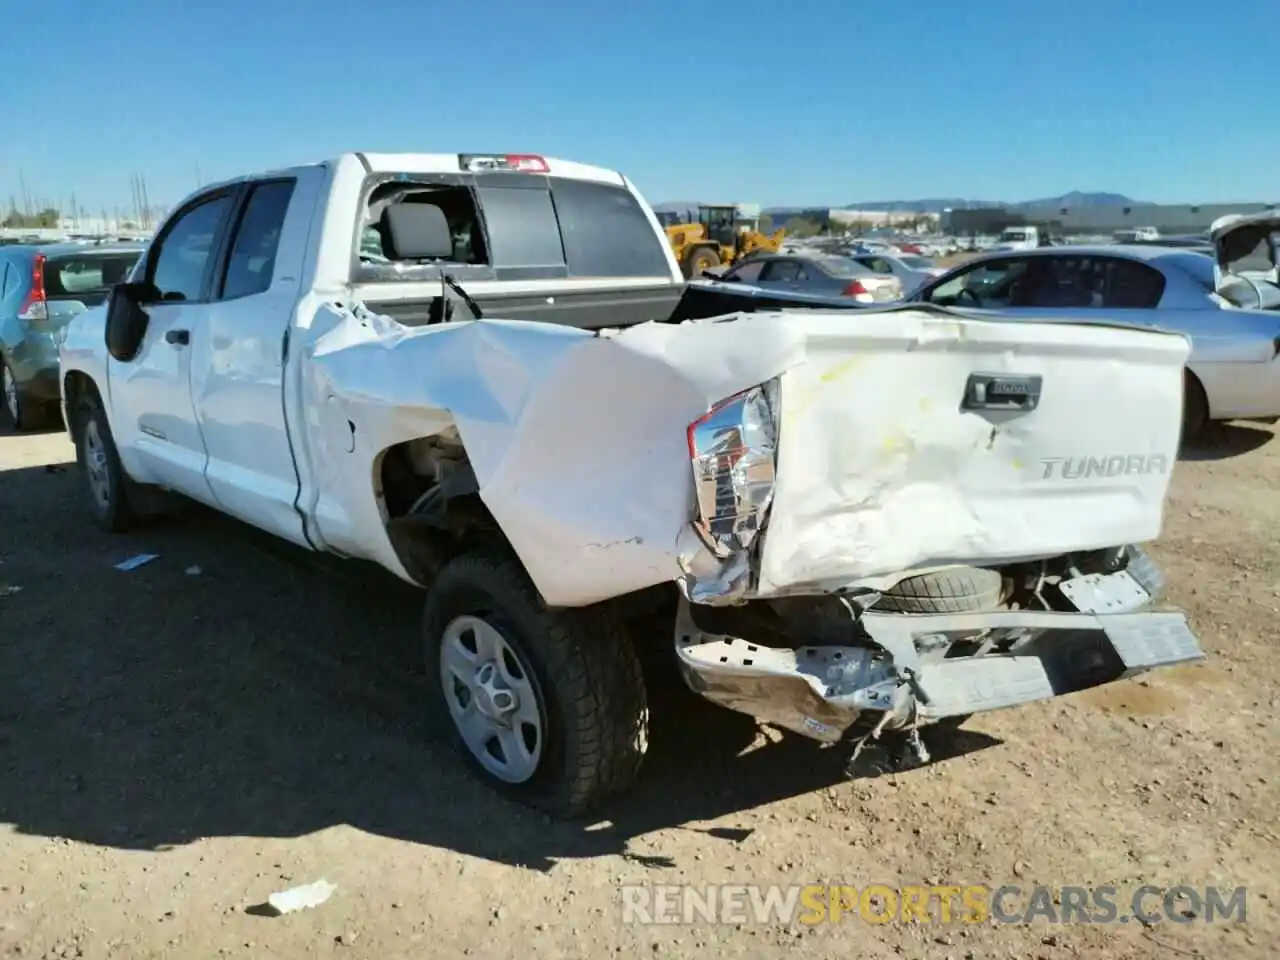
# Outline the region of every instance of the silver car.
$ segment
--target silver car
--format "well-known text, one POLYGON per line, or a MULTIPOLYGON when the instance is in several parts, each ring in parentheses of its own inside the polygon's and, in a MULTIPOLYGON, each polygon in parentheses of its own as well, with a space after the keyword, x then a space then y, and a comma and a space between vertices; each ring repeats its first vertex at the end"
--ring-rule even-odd
POLYGON ((756 285, 768 289, 823 296, 848 297, 857 302, 867 304, 893 302, 903 296, 902 282, 891 275, 878 274, 845 257, 818 255, 762 255, 750 258, 736 265, 718 279, 722 281, 756 285))
POLYGON ((873 253, 866 254, 848 253, 849 258, 876 273, 895 276, 901 282, 904 294, 908 295, 929 281, 946 273, 946 269, 935 266, 933 262, 926 257, 913 254, 873 253))
POLYGON ((907 298, 1006 319, 1022 316, 1157 327, 1182 333, 1192 340, 1184 406, 1184 437, 1201 434, 1211 421, 1245 419, 1273 421, 1280 413, 1280 287, 1251 275, 1247 281, 1232 271, 1232 262, 1220 262, 1202 253, 1160 246, 1110 245, 1055 247, 981 255, 958 266, 907 298))

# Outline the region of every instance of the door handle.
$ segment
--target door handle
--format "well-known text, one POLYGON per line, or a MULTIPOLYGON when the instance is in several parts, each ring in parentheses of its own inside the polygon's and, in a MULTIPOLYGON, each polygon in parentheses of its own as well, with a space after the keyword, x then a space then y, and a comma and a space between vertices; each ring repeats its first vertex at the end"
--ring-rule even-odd
POLYGON ((190 341, 190 335, 188 330, 184 329, 172 329, 166 332, 165 337, 166 342, 175 345, 188 345, 190 341))

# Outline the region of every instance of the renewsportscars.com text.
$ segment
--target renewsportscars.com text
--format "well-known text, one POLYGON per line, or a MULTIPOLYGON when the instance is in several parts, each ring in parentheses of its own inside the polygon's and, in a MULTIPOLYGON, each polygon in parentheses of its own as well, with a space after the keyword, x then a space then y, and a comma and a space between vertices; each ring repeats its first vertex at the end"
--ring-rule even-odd
POLYGON ((1144 885, 1133 887, 1101 886, 939 885, 818 885, 769 886, 739 885, 626 885, 621 888, 624 924, 661 925, 708 923, 739 924, 770 923, 813 925, 854 920, 875 924, 898 923, 1028 924, 1037 921, 1065 924, 1247 922, 1246 889, 1179 885, 1171 887, 1144 885))

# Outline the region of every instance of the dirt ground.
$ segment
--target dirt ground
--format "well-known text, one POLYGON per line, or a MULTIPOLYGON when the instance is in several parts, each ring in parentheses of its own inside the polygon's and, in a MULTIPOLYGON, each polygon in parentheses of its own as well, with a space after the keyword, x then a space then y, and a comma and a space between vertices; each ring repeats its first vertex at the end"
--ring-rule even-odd
POLYGON ((496 798, 423 736, 416 627, 421 597, 378 570, 328 566, 200 509, 127 537, 108 537, 87 526, 69 444, 58 434, 0 438, 0 957, 398 957, 733 956, 1024 958, 1266 957, 1275 955, 1280 869, 1277 613, 1280 608, 1280 446, 1268 428, 1228 427, 1213 449, 1179 462, 1164 534, 1154 550, 1210 656, 1207 662, 972 721, 963 731, 929 739, 937 762, 906 773, 849 782, 842 752, 767 735, 710 706, 658 702, 662 722, 639 789, 595 824, 556 824, 496 798), (619 883, 905 883, 1247 886, 1247 923, 874 925, 852 918, 831 926, 636 926, 623 924, 619 883), (273 919, 253 909, 275 891, 323 878, 338 888, 320 908, 273 919), (160 557, 128 573, 112 566, 143 551, 160 557))

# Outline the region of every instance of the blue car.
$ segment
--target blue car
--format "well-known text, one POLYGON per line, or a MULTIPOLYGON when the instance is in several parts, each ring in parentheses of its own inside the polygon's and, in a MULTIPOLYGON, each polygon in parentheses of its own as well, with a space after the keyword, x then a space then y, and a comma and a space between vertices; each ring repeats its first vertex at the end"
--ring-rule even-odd
POLYGON ((125 280, 144 249, 142 244, 109 244, 68 243, 47 245, 0 246, 0 374, 5 408, 16 430, 31 429, 52 418, 60 399, 59 362, 55 333, 79 312, 105 302, 112 286, 125 280))

